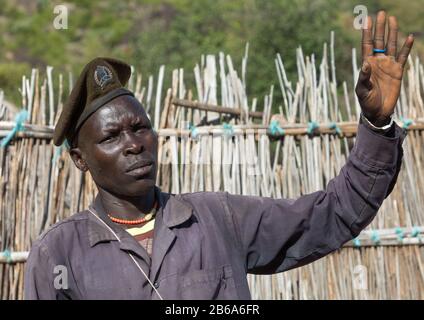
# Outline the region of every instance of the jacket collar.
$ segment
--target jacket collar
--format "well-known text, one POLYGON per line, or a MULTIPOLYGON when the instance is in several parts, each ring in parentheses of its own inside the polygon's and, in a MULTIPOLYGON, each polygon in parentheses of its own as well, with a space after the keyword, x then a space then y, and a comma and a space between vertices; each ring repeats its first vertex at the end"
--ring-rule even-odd
MULTIPOLYGON (((100 199, 100 195, 98 193, 89 207, 91 212, 89 212, 88 235, 89 242, 91 247, 95 246, 98 242, 113 241, 117 241, 115 235, 97 218, 99 218, 113 230, 120 239, 127 237, 132 237, 125 230, 125 229, 115 224, 109 219, 100 199), (97 215, 96 218, 93 213, 97 215)), ((181 195, 175 195, 162 192, 159 187, 155 186, 155 194, 159 204, 159 209, 156 216, 163 218, 161 219, 156 219, 156 223, 161 223, 161 221, 169 228, 175 227, 185 222, 191 217, 193 209, 189 204, 182 199, 181 195)), ((157 225, 155 225, 155 229, 159 229, 157 225)))

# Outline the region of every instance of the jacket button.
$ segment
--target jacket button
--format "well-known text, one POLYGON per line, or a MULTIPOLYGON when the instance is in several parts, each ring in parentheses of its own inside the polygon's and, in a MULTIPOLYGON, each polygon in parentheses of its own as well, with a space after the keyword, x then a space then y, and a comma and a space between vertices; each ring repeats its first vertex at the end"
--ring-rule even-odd
POLYGON ((156 289, 159 287, 159 283, 157 282, 156 283, 155 281, 154 286, 156 289))

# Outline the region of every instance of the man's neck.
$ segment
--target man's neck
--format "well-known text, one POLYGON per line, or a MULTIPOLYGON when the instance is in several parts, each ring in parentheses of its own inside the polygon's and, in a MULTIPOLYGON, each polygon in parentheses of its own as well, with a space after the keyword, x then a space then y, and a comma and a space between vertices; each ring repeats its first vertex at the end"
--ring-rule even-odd
POLYGON ((99 196, 106 213, 116 218, 128 220, 133 220, 142 218, 152 210, 155 203, 155 190, 153 186, 148 192, 139 196, 135 197, 126 197, 119 195, 119 197, 103 189, 99 188, 99 196))

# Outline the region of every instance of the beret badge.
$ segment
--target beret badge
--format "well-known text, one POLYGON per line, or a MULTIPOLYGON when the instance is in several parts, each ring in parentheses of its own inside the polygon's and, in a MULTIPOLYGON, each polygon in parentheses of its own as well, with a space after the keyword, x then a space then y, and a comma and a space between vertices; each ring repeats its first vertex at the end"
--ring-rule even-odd
POLYGON ((105 66, 97 66, 95 72, 94 71, 94 76, 95 82, 102 88, 100 89, 104 89, 105 85, 112 79, 112 72, 105 66))

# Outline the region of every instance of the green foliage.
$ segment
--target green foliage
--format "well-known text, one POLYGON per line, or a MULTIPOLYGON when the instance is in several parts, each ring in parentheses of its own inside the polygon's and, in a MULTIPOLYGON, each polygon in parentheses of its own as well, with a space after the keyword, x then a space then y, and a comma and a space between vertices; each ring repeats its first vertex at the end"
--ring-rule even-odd
POLYGON ((21 102, 21 93, 18 91, 21 89, 22 77, 23 74, 29 74, 30 70, 29 64, 21 63, 10 64, 6 63, 0 63, 0 87, 5 93, 7 99, 14 102, 15 105, 20 106, 21 102))
MULTIPOLYGON (((8 98, 16 103, 20 101, 15 89, 20 86, 20 75, 24 72, 28 74, 31 66, 44 69, 46 65, 54 65, 56 73, 70 71, 77 75, 83 66, 91 59, 97 56, 112 56, 126 61, 143 72, 145 81, 150 73, 157 76, 159 66, 165 63, 168 76, 171 69, 181 67, 185 69, 189 87, 194 88, 192 71, 202 54, 217 54, 221 51, 232 56, 235 67, 240 70, 246 43, 250 43, 247 80, 249 96, 263 97, 272 83, 276 85, 276 100, 279 104, 279 92, 274 63, 275 53, 281 53, 290 78, 296 77, 295 50, 300 44, 306 56, 315 53, 316 60, 320 61, 324 42, 330 43, 330 30, 336 31, 336 58, 338 79, 352 82, 351 61, 351 48, 360 46, 360 32, 353 29, 353 9, 358 1, 322 0, 265 0, 204 0, 200 1, 186 0, 142 0, 120 1, 104 0, 100 1, 76 0, 65 4, 69 9, 68 30, 55 30, 52 23, 56 16, 53 11, 54 6, 64 2, 59 0, 49 1, 45 0, 31 1, 3 0, 0 10, 0 31, 2 35, 0 42, 0 88, 4 89, 8 98)), ((424 21, 419 14, 422 0, 409 0, 407 6, 396 0, 365 0, 360 3, 366 5, 370 13, 375 13, 378 8, 384 8, 398 17, 401 30, 406 33, 422 31, 416 35, 423 38, 424 21)))

